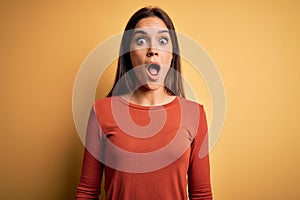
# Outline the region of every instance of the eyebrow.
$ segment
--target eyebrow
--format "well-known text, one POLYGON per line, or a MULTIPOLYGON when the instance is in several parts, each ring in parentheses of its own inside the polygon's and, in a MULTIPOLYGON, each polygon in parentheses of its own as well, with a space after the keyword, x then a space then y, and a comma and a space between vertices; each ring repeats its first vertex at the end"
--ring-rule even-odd
MULTIPOLYGON (((134 37, 134 35, 139 33, 142 34, 147 35, 147 32, 146 32, 142 30, 138 30, 134 32, 133 35, 134 37)), ((164 33, 169 33, 169 31, 167 30, 159 30, 158 32, 159 34, 164 33)))
POLYGON ((166 33, 164 32, 169 33, 169 31, 167 30, 161 30, 157 32, 160 33, 166 33))
POLYGON ((133 35, 138 34, 138 33, 146 35, 147 33, 146 32, 141 30, 138 30, 134 32, 133 35))

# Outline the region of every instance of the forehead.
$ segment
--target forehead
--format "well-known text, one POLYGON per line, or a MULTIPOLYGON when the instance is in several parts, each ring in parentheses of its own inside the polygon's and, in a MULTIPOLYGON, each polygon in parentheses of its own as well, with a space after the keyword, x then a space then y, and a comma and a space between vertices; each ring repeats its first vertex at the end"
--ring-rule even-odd
POLYGON ((146 17, 148 18, 144 18, 140 20, 139 20, 135 27, 136 29, 149 28, 158 28, 167 29, 167 27, 165 23, 160 18, 156 17, 146 17))

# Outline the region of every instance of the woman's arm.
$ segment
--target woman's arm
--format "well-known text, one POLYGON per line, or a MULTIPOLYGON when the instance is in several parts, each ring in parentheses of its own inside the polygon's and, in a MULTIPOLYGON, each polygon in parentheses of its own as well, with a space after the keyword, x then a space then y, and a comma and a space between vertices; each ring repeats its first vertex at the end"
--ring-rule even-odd
POLYGON ((76 196, 76 200, 96 199, 98 200, 99 196, 101 192, 101 183, 104 165, 99 161, 99 155, 101 152, 101 145, 100 136, 101 136, 99 132, 100 130, 97 118, 94 109, 92 109, 90 115, 87 128, 86 139, 86 143, 84 152, 82 168, 82 172, 80 182, 77 187, 76 196))
POLYGON ((212 200, 212 195, 210 179, 210 168, 208 150, 207 130, 207 126, 206 115, 202 105, 200 108, 200 119, 197 133, 191 145, 191 150, 189 167, 188 174, 188 182, 189 200, 212 200), (206 151, 205 157, 200 158, 199 155, 201 149, 206 151))

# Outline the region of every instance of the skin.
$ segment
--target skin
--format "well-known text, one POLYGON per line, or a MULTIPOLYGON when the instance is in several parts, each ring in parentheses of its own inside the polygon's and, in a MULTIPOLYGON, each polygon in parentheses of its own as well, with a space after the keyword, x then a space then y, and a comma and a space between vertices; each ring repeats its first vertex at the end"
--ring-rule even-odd
POLYGON ((125 95, 124 98, 128 100, 132 103, 145 106, 162 105, 171 102, 175 97, 168 94, 166 92, 163 85, 165 77, 171 64, 172 58, 172 45, 169 33, 167 28, 164 22, 160 18, 156 17, 148 17, 140 20, 136 25, 130 47, 130 55, 133 66, 137 78, 143 86, 133 92, 132 96, 125 95), (152 80, 148 78, 147 71, 147 66, 151 63, 156 63, 160 65, 161 69, 159 72, 159 76, 158 80, 152 80))

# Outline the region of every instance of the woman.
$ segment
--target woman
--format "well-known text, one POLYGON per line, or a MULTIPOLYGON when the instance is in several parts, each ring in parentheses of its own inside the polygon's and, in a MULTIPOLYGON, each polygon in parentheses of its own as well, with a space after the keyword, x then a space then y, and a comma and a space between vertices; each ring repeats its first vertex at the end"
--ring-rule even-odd
POLYGON ((205 114, 203 106, 185 99, 182 83, 180 58, 178 43, 173 23, 167 14, 159 8, 152 8, 146 7, 137 11, 130 19, 125 29, 122 40, 115 83, 107 98, 99 100, 95 103, 91 111, 87 129, 86 142, 81 179, 77 188, 76 199, 98 199, 100 192, 102 176, 105 173, 105 185, 106 199, 119 200, 152 200, 161 199, 165 200, 212 199, 210 180, 209 159, 208 154, 204 157, 199 158, 199 152, 207 149, 207 127, 205 114))

